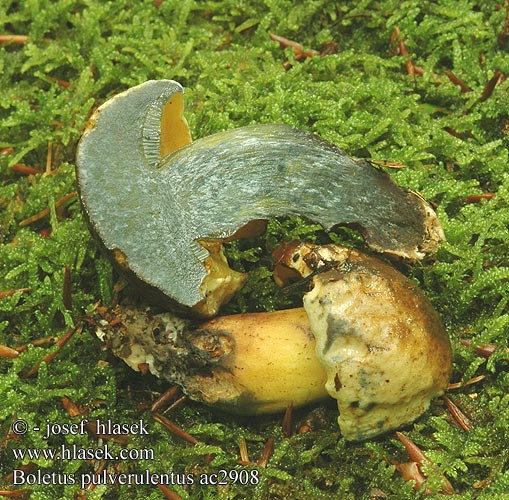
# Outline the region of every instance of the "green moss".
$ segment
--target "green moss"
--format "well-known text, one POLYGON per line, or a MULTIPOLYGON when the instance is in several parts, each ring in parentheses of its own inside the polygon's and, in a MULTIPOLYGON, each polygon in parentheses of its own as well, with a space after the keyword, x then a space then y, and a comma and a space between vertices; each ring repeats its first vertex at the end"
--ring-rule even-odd
MULTIPOLYGON (((509 337, 509 275, 507 248, 509 242, 508 81, 500 80, 489 97, 482 94, 496 70, 509 75, 508 40, 503 34, 506 7, 476 0, 427 2, 390 0, 351 2, 264 0, 221 1, 35 0, 20 2, 5 0, 0 3, 0 34, 28 35, 28 44, 0 44, 0 291, 30 288, 0 299, 0 344, 15 346, 66 333, 99 301, 108 306, 119 294, 113 287, 119 280, 88 231, 75 196, 58 208, 57 201, 76 190, 73 153, 90 112, 112 95, 147 79, 174 78, 186 87, 187 117, 195 137, 251 123, 285 122, 315 132, 357 156, 401 162, 407 167, 390 171, 394 178, 434 202, 448 238, 437 254, 418 265, 402 267, 425 290, 446 323, 454 348, 454 382, 483 374, 484 380, 449 394, 473 422, 472 431, 462 431, 438 400, 427 414, 404 430, 451 481, 459 498, 503 498, 509 487, 507 443, 509 439, 507 342, 509 337), (338 43, 338 53, 296 62, 291 48, 281 49, 268 33, 283 35, 317 51, 330 40, 338 43), (402 55, 393 55, 389 37, 397 25, 413 62, 424 70, 424 75, 407 76, 402 55), (487 360, 459 341, 497 344, 500 348, 487 360), (27 176, 11 168, 20 163, 45 171, 50 148, 52 173, 27 176), (65 309, 63 293, 65 266, 71 268, 72 309, 65 309), (451 71, 472 90, 464 93, 444 75, 451 71), (49 214, 22 228, 19 223, 49 207, 49 214), (492 192, 494 198, 473 203, 467 197, 492 192)), ((65 395, 88 410, 88 417, 130 423, 145 419, 150 435, 131 437, 128 447, 154 449, 154 460, 138 459, 109 463, 108 471, 195 474, 239 469, 239 442, 245 437, 252 460, 257 458, 269 436, 274 437, 274 451, 267 468, 244 468, 260 471, 257 485, 174 485, 183 499, 354 499, 369 498, 373 487, 396 499, 425 498, 400 477, 391 462, 409 460, 399 441, 390 435, 362 444, 345 443, 336 427, 334 407, 324 407, 314 432, 283 437, 278 416, 239 420, 190 403, 173 412, 170 417, 197 437, 201 445, 193 447, 172 436, 151 418, 146 407, 165 387, 156 380, 136 374, 100 349, 100 343, 86 328, 72 338, 53 361, 42 363, 37 376, 23 376, 56 347, 30 347, 16 359, 0 359, 0 477, 31 461, 44 472, 92 473, 94 465, 80 460, 14 459, 13 449, 69 445, 96 449, 100 443, 90 434, 42 439, 41 433, 29 432, 18 441, 7 435, 13 418, 25 419, 31 427, 72 421, 61 404, 65 395)), ((302 238, 364 246, 358 234, 344 228, 328 236, 305 220, 271 220, 268 234, 253 241, 232 242, 228 251, 233 267, 251 272, 248 284, 227 312, 250 310, 255 296, 259 309, 274 309, 297 304, 300 292, 281 295, 272 283, 270 254, 281 240, 302 238)), ((163 498, 153 484, 136 487, 99 485, 86 499, 163 498)), ((73 498, 77 485, 30 485, 32 499, 73 498)), ((440 477, 431 469, 427 486, 439 499, 440 477)), ((305 421, 311 409, 296 411, 295 426, 305 421)), ((6 478, 0 489, 10 486, 6 478)))

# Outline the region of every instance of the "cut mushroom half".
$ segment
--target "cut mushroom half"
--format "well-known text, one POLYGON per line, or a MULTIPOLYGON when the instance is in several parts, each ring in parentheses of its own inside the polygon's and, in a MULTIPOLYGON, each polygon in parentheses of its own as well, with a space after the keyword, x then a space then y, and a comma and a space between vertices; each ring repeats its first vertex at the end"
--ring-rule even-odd
POLYGON ((110 99, 95 112, 78 146, 77 173, 82 204, 94 231, 133 280, 146 285, 148 294, 157 302, 185 314, 197 314, 205 317, 216 316, 221 305, 230 299, 242 285, 245 277, 229 269, 219 248, 212 244, 232 237, 248 223, 282 216, 299 215, 318 223, 328 230, 341 223, 357 227, 370 247, 377 251, 413 259, 421 258, 425 253, 436 250, 444 236, 432 207, 415 193, 396 185, 387 174, 364 161, 352 158, 336 146, 306 131, 282 124, 253 125, 217 133, 193 142, 183 115, 183 88, 171 79, 145 82, 110 99), (211 277, 208 271, 219 267, 222 272, 211 277))

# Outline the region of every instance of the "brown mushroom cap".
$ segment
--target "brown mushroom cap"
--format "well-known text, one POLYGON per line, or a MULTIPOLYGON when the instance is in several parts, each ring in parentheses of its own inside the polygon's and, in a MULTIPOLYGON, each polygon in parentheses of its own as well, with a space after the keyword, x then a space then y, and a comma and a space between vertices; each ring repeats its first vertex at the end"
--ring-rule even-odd
POLYGON ((308 263, 307 273, 315 272, 311 289, 304 297, 304 306, 317 342, 316 353, 327 372, 326 390, 338 401, 339 415, 338 421, 343 435, 350 440, 366 439, 401 426, 416 419, 425 411, 434 397, 442 395, 450 379, 452 356, 450 342, 440 318, 422 291, 409 279, 390 266, 378 259, 353 250, 331 245, 317 247, 303 245, 297 253, 303 257, 296 265, 303 273, 303 262, 308 263))

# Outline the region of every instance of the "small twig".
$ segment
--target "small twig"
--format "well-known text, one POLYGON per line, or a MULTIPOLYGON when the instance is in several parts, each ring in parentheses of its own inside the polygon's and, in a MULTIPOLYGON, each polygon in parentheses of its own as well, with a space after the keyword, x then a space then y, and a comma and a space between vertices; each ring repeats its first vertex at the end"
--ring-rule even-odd
POLYGON ((79 324, 67 332, 61 337, 57 341, 55 344, 58 349, 51 353, 43 357, 43 362, 47 363, 53 360, 58 354, 61 350, 68 342, 77 331, 81 332, 82 328, 81 324, 79 324))
POLYGON ((51 228, 45 228, 38 231, 38 233, 39 235, 44 238, 50 238, 52 232, 51 228))
MULTIPOLYGON (((34 470, 35 463, 31 462, 25 465, 20 465, 18 468, 24 472, 30 472, 34 470)), ((14 481, 14 472, 12 471, 2 478, 3 479, 5 483, 12 482, 14 481)), ((11 439, 15 438, 19 440, 19 436, 15 435, 16 434, 12 434, 10 435, 15 437, 11 439)), ((6 490, 9 491, 11 490, 6 490)), ((15 490, 18 491, 20 490, 15 490)))
POLYGON ((451 135, 456 138, 461 140, 465 140, 464 139, 459 132, 455 129, 451 127, 444 127, 444 130, 451 135))
POLYGON ((51 77, 48 78, 63 88, 67 88, 71 86, 71 83, 66 81, 60 80, 54 77, 49 76, 51 77))
MULTIPOLYGON (((67 332, 61 337, 57 341, 55 344, 57 347, 57 349, 51 353, 43 357, 42 362, 47 363, 51 362, 59 353, 66 344, 78 330, 81 331, 82 327, 79 322, 76 326, 67 332)), ((30 377, 36 374, 40 367, 40 362, 29 371, 29 372, 25 374, 25 377, 30 377)))
POLYGON ((402 39, 398 42, 400 46, 401 55, 407 57, 404 62, 406 70, 409 76, 414 76, 415 74, 415 68, 412 59, 408 57, 408 52, 405 45, 404 45, 402 39))
POLYGON ((198 444, 198 441, 192 436, 185 431, 180 427, 159 413, 155 412, 157 413, 153 413, 153 417, 156 421, 160 423, 175 436, 194 445, 198 444))
POLYGON ((49 141, 47 149, 46 166, 45 170, 46 174, 49 174, 51 172, 52 162, 52 143, 50 142, 49 141))
POLYGON ((41 174, 45 173, 42 170, 31 167, 26 165, 20 164, 15 164, 10 168, 14 171, 21 173, 25 175, 32 175, 41 174))
POLYGON ((472 378, 467 381, 468 382, 462 383, 461 381, 456 383, 452 383, 448 384, 447 388, 448 392, 450 390, 457 389, 471 385, 472 385, 480 381, 485 379, 487 377, 484 375, 480 375, 472 378))
POLYGON ((246 442, 245 438, 241 438, 239 446, 239 450, 241 462, 242 464, 246 465, 251 463, 249 457, 247 446, 247 442, 246 442))
POLYGON ((369 163, 375 165, 384 167, 397 169, 406 168, 406 165, 396 161, 384 160, 367 160, 369 163))
POLYGON ((496 193, 487 192, 481 194, 468 196, 465 200, 468 203, 477 203, 481 201, 482 200, 490 200, 494 197, 496 193))
MULTIPOLYGON (((269 35, 272 40, 278 42, 283 50, 288 47, 293 48, 294 58, 297 61, 301 61, 307 58, 317 56, 321 56, 328 55, 330 50, 335 50, 330 47, 324 47, 324 52, 320 53, 315 50, 305 50, 301 44, 292 40, 290 40, 284 37, 271 33, 269 35)), ((287 60, 284 64, 285 69, 289 69, 291 65, 287 60)), ((337 52, 337 45, 335 49, 337 52)))
MULTIPOLYGON (((403 434, 396 431, 396 435, 405 448, 412 462, 408 463, 411 464, 415 463, 416 466, 411 465, 412 473, 416 473, 415 477, 409 478, 416 480, 415 489, 419 489, 422 483, 421 484, 417 484, 420 479, 419 473, 422 473, 420 466, 425 463, 435 466, 424 454, 420 448, 412 441, 403 434)), ((441 492, 444 494, 455 494, 454 489, 449 481, 441 472, 437 471, 442 479, 442 483, 441 492)))
MULTIPOLYGON (((130 434, 97 434, 98 429, 97 420, 93 420, 86 423, 86 428, 91 435, 97 439, 110 440, 120 444, 126 444, 129 442, 130 434)), ((62 404, 68 415, 72 418, 77 416, 87 416, 88 412, 84 415, 84 412, 68 397, 66 396, 62 398, 62 404)))
POLYGON ((97 424, 97 419, 88 423, 86 427, 92 435, 98 439, 108 440, 112 440, 114 442, 121 444, 126 444, 129 442, 131 434, 112 434, 98 433, 97 430, 98 425, 97 424))
POLYGON ((293 407, 293 403, 289 403, 287 407, 283 418, 282 425, 282 431, 284 436, 288 438, 291 437, 292 433, 292 423, 293 407))
POLYGON ((497 38, 497 42, 500 47, 505 47, 506 44, 509 39, 509 2, 506 0, 505 3, 506 9, 506 13, 503 27, 499 34, 497 38))
POLYGON ((167 414, 172 412, 176 409, 180 407, 182 405, 187 401, 188 401, 188 397, 184 395, 177 399, 169 406, 164 410, 164 414, 167 414))
POLYGON ((17 350, 7 346, 0 344, 0 358, 7 358, 14 359, 19 357, 19 353, 17 350))
POLYGON ((445 70, 444 73, 449 79, 451 82, 459 86, 461 90, 461 93, 466 93, 471 92, 471 89, 466 84, 450 71, 445 70))
POLYGON ((460 426, 463 430, 468 431, 472 430, 473 426, 468 418, 448 397, 444 396, 444 400, 449 411, 460 426))
POLYGON ((400 432, 396 432, 396 436, 404 446, 411 460, 412 460, 420 464, 420 463, 425 462, 429 462, 429 461, 422 451, 416 444, 403 434, 400 432))
POLYGON ((274 448, 274 439, 273 437, 269 437, 266 442, 259 457, 257 462, 258 466, 263 467, 263 468, 267 467, 268 463, 269 460, 272 455, 274 448))
MULTIPOLYGON (((16 44, 25 44, 29 41, 29 37, 25 35, 21 35, 3 34, 5 35, 0 35, 0 44, 9 44, 7 43, 16 44)), ((44 42, 49 42, 52 40, 49 38, 45 37, 41 40, 44 42)))
POLYGON ((168 500, 183 500, 182 497, 175 492, 171 490, 168 486, 161 484, 157 484, 157 486, 160 490, 165 496, 168 500))
MULTIPOLYGON (((494 344, 493 344, 482 344, 475 347, 474 352, 480 356, 488 358, 500 347, 494 344)), ((465 339, 461 339, 460 341, 464 346, 468 347, 472 347, 472 341, 465 339)), ((509 348, 505 348, 505 352, 509 353, 509 348)))
POLYGON ((19 292, 24 292, 22 293, 29 292, 30 290, 30 288, 21 288, 17 289, 3 291, 0 291, 0 299, 7 298, 5 297, 11 296, 19 292))
POLYGON ((291 292, 293 290, 304 286, 313 280, 314 277, 320 274, 328 271, 335 268, 339 269, 342 266, 335 262, 327 262, 321 267, 315 270, 308 275, 304 277, 299 278, 298 282, 291 283, 282 287, 280 292, 284 294, 291 292))
MULTIPOLYGON (((102 473, 105 468, 106 468, 107 462, 106 460, 101 460, 98 467, 94 470, 94 475, 98 476, 102 473)), ((85 486, 85 490, 88 491, 93 491, 96 489, 97 485, 92 481, 85 486)))
POLYGON ((398 27, 396 26, 395 26, 392 31, 390 37, 390 43, 391 47, 393 44, 392 51, 392 55, 395 56, 399 54, 399 44, 395 43, 400 35, 400 31, 398 27))
POLYGON ((396 44, 393 50, 393 55, 402 55, 405 59, 404 63, 408 75, 412 76, 416 73, 414 65, 412 59, 408 57, 408 51, 404 42, 404 37, 400 36, 400 32, 399 27, 395 26, 391 34, 390 39, 390 43, 393 44, 396 40, 396 44))
MULTIPOLYGON (((418 491, 424 483, 426 479, 419 466, 420 464, 414 461, 401 463, 395 461, 391 463, 394 465, 405 481, 414 481, 414 489, 418 491)), ((429 490, 425 490, 424 493, 429 493, 429 490)))
POLYGON ((339 46, 337 42, 333 41, 328 41, 321 45, 319 53, 320 57, 323 57, 329 55, 337 54, 339 51, 339 46))
POLYGON ((64 408, 68 414, 71 418, 81 415, 82 415, 82 413, 78 406, 69 398, 69 397, 65 396, 62 399, 62 404, 64 408))
POLYGON ((278 42, 281 48, 291 47, 295 50, 300 53, 307 53, 309 58, 314 55, 318 55, 318 52, 314 50, 306 51, 303 50, 303 46, 300 43, 272 33, 269 35, 272 40, 278 42))
POLYGON ((0 43, 1 43, 24 44, 28 42, 28 36, 22 35, 0 35, 0 43))
POLYGON ((167 407, 169 402, 174 400, 179 392, 179 388, 176 386, 171 386, 152 404, 151 408, 151 412, 157 412, 167 407))
MULTIPOLYGON (((40 338, 33 341, 28 344, 37 347, 46 346, 50 344, 54 344, 58 339, 58 337, 54 336, 50 336, 48 337, 40 338)), ((26 352, 28 349, 28 345, 19 345, 14 348, 19 352, 26 352)))
MULTIPOLYGON (((26 226, 47 216, 50 212, 50 208, 46 208, 40 212, 26 219, 22 220, 19 224, 20 228, 26 226)), ((55 208, 58 208, 70 199, 77 196, 77 191, 72 191, 74 192, 69 193, 56 202, 55 203, 55 208)))
POLYGON ((0 490, 0 496, 7 498, 20 498, 29 495, 31 490, 26 489, 22 490, 0 490))
POLYGON ((494 90, 502 75, 501 71, 497 69, 494 74, 492 78, 487 82, 485 86, 482 94, 480 100, 483 101, 487 100, 493 93, 494 90))

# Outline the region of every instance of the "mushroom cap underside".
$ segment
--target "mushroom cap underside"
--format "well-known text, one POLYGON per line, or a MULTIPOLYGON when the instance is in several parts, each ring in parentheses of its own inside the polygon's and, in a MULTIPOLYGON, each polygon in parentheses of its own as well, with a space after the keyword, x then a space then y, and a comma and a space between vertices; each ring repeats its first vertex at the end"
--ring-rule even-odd
MULTIPOLYGON (((437 247, 443 236, 434 211, 420 196, 396 185, 386 173, 363 161, 352 159, 336 146, 308 132, 286 125, 254 125, 217 133, 183 146, 161 157, 168 150, 160 145, 170 134, 161 119, 169 113, 167 103, 184 92, 179 84, 170 80, 150 81, 121 93, 100 107, 93 117, 79 145, 77 159, 77 172, 82 203, 93 229, 106 248, 121 256, 125 267, 173 305, 191 308, 205 299, 206 291, 201 286, 207 273, 204 263, 211 253, 199 242, 228 238, 251 220, 292 215, 304 216, 328 229, 338 224, 349 224, 360 229, 368 244, 376 250, 415 259, 437 247)), ((177 132, 181 134, 182 120, 178 121, 177 132)), ((181 138, 174 144, 185 144, 187 139, 181 138)))

